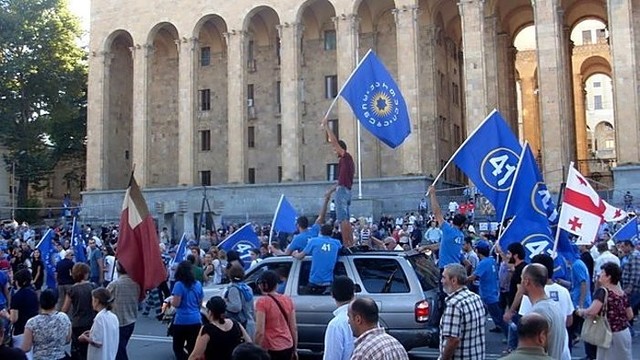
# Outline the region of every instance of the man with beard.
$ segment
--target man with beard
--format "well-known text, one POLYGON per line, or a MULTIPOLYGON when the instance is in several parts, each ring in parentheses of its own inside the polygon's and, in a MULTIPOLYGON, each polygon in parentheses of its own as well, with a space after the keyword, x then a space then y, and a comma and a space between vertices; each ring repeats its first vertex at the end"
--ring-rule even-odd
POLYGON ((467 272, 463 265, 457 264, 449 264, 444 269, 442 276, 443 291, 447 294, 445 310, 440 321, 440 360, 447 360, 451 359, 480 360, 485 358, 485 319, 486 315, 484 305, 479 295, 472 292, 466 287, 467 279, 467 272))

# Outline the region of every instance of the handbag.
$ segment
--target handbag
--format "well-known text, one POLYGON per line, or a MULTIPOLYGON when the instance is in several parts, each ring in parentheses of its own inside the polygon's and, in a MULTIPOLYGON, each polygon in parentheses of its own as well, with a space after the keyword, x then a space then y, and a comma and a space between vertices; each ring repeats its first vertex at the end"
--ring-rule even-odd
POLYGON ((583 324, 581 332, 581 337, 585 342, 607 349, 611 346, 612 340, 612 332, 607 317, 608 291, 606 288, 602 288, 605 290, 605 299, 601 310, 599 314, 592 318, 586 318, 583 324))

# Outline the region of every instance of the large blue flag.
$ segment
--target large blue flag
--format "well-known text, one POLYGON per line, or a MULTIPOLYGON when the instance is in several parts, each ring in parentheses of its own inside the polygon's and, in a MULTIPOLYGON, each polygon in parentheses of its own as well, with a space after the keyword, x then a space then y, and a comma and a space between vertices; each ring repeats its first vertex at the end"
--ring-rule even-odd
POLYGON ((478 189, 493 205, 499 217, 503 214, 509 191, 512 184, 522 148, 518 140, 498 111, 494 110, 473 133, 469 136, 452 157, 452 161, 470 178, 478 189))
POLYGON ((250 249, 260 248, 260 241, 253 229, 250 223, 247 223, 232 234, 228 236, 225 240, 218 245, 218 248, 227 252, 231 250, 234 250, 238 252, 245 265, 245 269, 248 269, 250 265, 250 249))
POLYGON ((638 239, 639 235, 638 228, 638 224, 637 217, 635 217, 630 220, 613 235, 612 239, 616 242, 627 240, 630 240, 634 241, 638 239))
POLYGON ((184 233, 179 243, 174 259, 170 261, 170 265, 172 268, 174 264, 182 262, 185 258, 186 254, 187 241, 188 243, 187 235, 188 234, 184 233))
POLYGON ((364 127, 381 141, 393 149, 401 145, 411 132, 411 124, 405 100, 398 86, 388 71, 372 50, 368 51, 344 85, 339 94, 348 102, 356 117, 364 127))
POLYGON ((58 258, 58 253, 53 242, 54 238, 54 233, 50 228, 44 235, 41 240, 35 247, 40 250, 42 259, 46 270, 45 276, 47 288, 56 289, 56 280, 55 276, 56 268, 56 263, 59 259, 58 258))
POLYGON ((294 208, 284 195, 281 195, 281 197, 275 212, 274 217, 272 224, 272 231, 282 232, 287 233, 293 233, 297 230, 296 225, 297 214, 294 208))
POLYGON ((87 262, 86 253, 86 248, 82 233, 76 217, 73 218, 72 233, 72 246, 74 250, 76 262, 87 262))

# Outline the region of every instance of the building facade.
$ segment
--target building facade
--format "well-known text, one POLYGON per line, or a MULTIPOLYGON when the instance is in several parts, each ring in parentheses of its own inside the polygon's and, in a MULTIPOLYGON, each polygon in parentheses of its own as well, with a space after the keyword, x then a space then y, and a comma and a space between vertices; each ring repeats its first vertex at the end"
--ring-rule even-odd
MULTIPOLYGON (((438 173, 459 145, 493 108, 498 108, 517 132, 520 117, 525 137, 535 144, 549 186, 558 187, 562 180, 562 167, 588 153, 586 124, 582 86, 576 99, 571 30, 584 18, 600 19, 608 28, 607 57, 614 93, 612 100, 616 131, 615 152, 619 164, 640 162, 638 112, 637 38, 634 31, 639 24, 640 0, 317 0, 217 1, 187 0, 91 2, 87 187, 84 204, 98 203, 103 194, 124 189, 134 164, 137 181, 148 190, 255 184, 322 182, 334 179, 337 161, 318 124, 360 57, 373 48, 394 76, 407 100, 413 133, 398 150, 391 150, 365 132, 361 140, 362 177, 370 180, 391 177, 432 176, 438 173), (537 43, 528 74, 517 68, 516 33, 534 24, 537 43), (518 112, 517 86, 521 87, 522 106, 524 114, 518 112)), ((329 124, 355 155, 358 145, 357 124, 347 104, 341 101, 329 115, 329 124)), ((445 173, 447 181, 464 182, 462 174, 452 166, 445 173)))

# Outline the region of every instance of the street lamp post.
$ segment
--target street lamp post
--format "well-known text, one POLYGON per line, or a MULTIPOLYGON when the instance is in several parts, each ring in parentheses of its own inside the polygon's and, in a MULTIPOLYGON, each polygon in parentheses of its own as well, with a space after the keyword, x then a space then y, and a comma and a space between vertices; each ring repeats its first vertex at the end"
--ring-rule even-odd
POLYGON ((11 184, 11 219, 15 221, 16 196, 16 191, 15 180, 16 182, 15 175, 15 161, 16 160, 12 161, 11 184))

